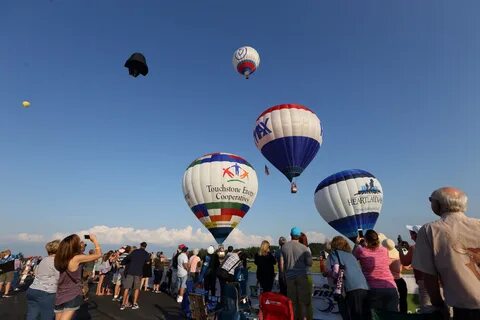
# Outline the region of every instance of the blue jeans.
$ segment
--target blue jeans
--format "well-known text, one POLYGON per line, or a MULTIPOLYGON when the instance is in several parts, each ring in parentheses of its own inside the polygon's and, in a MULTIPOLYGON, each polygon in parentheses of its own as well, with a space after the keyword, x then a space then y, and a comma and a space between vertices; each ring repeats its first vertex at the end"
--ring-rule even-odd
POLYGON ((42 320, 50 320, 54 319, 54 306, 55 298, 56 294, 34 289, 29 288, 27 291, 27 303, 28 307, 26 320, 36 320, 39 318, 42 320))

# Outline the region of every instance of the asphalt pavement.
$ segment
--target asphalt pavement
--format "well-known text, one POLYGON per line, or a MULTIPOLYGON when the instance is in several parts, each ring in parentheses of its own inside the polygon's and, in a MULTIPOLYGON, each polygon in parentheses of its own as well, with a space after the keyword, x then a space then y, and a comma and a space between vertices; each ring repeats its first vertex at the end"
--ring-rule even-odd
MULTIPOLYGON (((140 308, 136 310, 126 309, 121 311, 119 302, 112 302, 112 296, 96 296, 92 293, 89 300, 81 308, 74 319, 79 320, 121 320, 128 319, 151 320, 169 320, 186 319, 178 304, 173 298, 163 293, 156 294, 151 292, 146 292, 142 291, 140 294, 139 303, 140 308)), ((9 298, 0 298, 0 320, 24 320, 26 315, 27 307, 26 292, 16 292, 9 298)))

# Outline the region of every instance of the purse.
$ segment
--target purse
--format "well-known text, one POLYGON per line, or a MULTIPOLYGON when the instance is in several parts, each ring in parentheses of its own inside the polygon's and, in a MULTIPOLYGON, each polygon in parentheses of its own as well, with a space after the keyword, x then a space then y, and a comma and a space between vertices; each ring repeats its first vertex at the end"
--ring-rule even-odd
POLYGON ((338 276, 336 281, 336 285, 334 290, 333 295, 334 300, 338 302, 344 299, 344 279, 345 265, 341 263, 341 261, 337 250, 335 250, 334 253, 337 258, 339 265, 339 269, 338 276))

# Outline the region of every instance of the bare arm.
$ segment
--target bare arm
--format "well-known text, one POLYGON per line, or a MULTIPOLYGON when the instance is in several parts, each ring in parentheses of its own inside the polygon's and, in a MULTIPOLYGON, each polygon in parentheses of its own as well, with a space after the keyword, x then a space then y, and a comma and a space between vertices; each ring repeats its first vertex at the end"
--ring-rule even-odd
POLYGON ((284 272, 285 271, 284 268, 284 261, 283 254, 281 254, 280 257, 278 264, 279 270, 280 272, 284 272))
POLYGON ((99 245, 95 235, 91 234, 90 235, 90 239, 93 244, 94 244, 95 248, 95 252, 94 254, 86 255, 80 254, 82 255, 77 255, 72 258, 69 263, 68 269, 73 272, 77 270, 79 265, 86 262, 94 261, 102 257, 102 251, 100 245, 99 245))

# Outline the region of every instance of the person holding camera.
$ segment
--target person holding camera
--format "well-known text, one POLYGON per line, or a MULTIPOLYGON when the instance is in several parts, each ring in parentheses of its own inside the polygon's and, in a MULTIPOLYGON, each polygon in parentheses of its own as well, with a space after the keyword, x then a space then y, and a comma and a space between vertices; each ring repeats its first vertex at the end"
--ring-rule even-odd
POLYGON ((72 319, 75 313, 83 303, 83 288, 81 275, 82 269, 81 265, 88 262, 96 260, 102 256, 102 251, 95 235, 91 234, 84 237, 89 240, 94 244, 95 250, 94 254, 84 255, 82 252, 81 238, 77 235, 73 234, 61 240, 54 259, 54 266, 60 273, 57 288, 54 311, 56 315, 56 320, 68 320, 72 319))
POLYGON ((368 230, 365 234, 365 238, 357 237, 356 241, 356 245, 353 251, 353 255, 359 260, 363 274, 364 274, 370 289, 368 296, 368 300, 370 308, 375 309, 398 312, 399 308, 399 297, 396 284, 390 269, 390 260, 388 256, 387 249, 380 245, 379 237, 376 231, 372 230, 368 230))
MULTIPOLYGON (((433 310, 430 299, 430 297, 425 287, 424 282, 424 277, 423 273, 419 270, 413 268, 415 280, 418 286, 420 305, 420 313, 431 313, 433 310)), ((400 261, 403 266, 410 266, 412 263, 413 257, 415 250, 415 244, 409 245, 408 241, 403 241, 399 235, 399 241, 398 245, 400 249, 399 251, 400 261)), ((416 242, 418 232, 422 226, 418 225, 407 225, 406 227, 409 231, 411 239, 416 242)))

